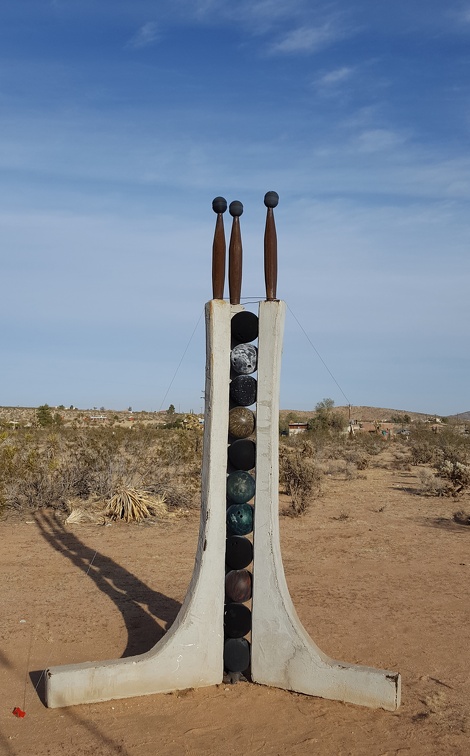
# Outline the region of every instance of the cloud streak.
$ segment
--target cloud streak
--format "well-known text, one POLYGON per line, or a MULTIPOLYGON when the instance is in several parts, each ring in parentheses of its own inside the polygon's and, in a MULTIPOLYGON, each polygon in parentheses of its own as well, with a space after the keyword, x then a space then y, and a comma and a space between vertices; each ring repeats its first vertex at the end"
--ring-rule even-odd
POLYGON ((139 50, 154 44, 159 40, 159 31, 156 23, 152 21, 148 21, 140 27, 136 33, 128 40, 125 46, 128 49, 139 50))
POLYGON ((335 27, 331 21, 318 27, 312 26, 303 26, 290 31, 276 42, 272 43, 269 47, 270 54, 313 54, 318 52, 322 49, 331 44, 342 36, 341 32, 335 27))

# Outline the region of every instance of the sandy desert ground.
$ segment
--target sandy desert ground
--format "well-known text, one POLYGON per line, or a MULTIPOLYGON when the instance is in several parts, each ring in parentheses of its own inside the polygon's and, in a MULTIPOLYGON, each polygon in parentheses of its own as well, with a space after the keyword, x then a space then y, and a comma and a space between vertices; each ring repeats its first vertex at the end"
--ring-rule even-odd
MULTIPOLYGON (((10 756, 102 755, 237 754, 317 754, 378 756, 436 754, 469 755, 470 747, 470 528, 452 522, 452 512, 458 507, 454 500, 416 496, 417 473, 371 468, 364 477, 351 481, 329 478, 324 493, 301 519, 281 518, 281 534, 286 576, 299 616, 315 642, 334 658, 402 672, 402 706, 393 713, 318 699, 243 682, 169 694, 50 710, 43 705, 41 670, 50 665, 119 657, 146 650, 160 638, 176 616, 190 579, 198 531, 197 515, 156 525, 65 525, 49 510, 24 519, 0 521, 0 566, 2 578, 0 628, 0 753, 10 756), (18 705, 27 715, 19 720, 11 712, 18 705)), ((458 505, 470 509, 469 497, 458 505)))

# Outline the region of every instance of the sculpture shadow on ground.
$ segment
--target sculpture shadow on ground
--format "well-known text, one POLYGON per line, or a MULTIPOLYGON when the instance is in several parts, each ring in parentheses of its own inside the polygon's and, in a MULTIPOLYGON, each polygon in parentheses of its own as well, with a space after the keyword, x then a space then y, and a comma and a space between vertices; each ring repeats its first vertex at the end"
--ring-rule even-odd
POLYGON ((126 647, 121 655, 122 658, 143 653, 151 649, 163 636, 176 617, 181 607, 181 603, 151 588, 130 572, 109 557, 102 554, 86 544, 74 533, 66 529, 62 523, 53 516, 39 512, 34 519, 42 537, 58 552, 86 574, 107 597, 111 599, 122 615, 128 634, 126 647), (165 623, 166 629, 162 628, 156 619, 165 623))

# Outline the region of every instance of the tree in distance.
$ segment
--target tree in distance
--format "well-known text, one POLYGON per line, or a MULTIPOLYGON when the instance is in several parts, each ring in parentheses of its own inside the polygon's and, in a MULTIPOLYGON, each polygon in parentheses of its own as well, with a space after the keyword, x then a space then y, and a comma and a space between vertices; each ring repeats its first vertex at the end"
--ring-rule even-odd
POLYGON ((47 403, 38 407, 36 411, 36 417, 38 425, 42 427, 45 427, 53 425, 54 421, 51 409, 47 403))
POLYGON ((334 400, 330 398, 325 398, 315 405, 315 416, 309 420, 308 429, 315 432, 341 431, 345 425, 345 421, 341 412, 334 411, 334 400))

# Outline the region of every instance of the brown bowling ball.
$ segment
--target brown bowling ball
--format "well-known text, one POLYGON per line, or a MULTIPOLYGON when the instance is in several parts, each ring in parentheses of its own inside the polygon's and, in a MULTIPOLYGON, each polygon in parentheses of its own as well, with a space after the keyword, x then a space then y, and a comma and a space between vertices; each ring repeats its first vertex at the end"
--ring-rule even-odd
POLYGON ((241 603, 248 601, 251 597, 252 591, 252 576, 250 572, 244 568, 240 570, 232 570, 227 573, 225 580, 225 590, 227 599, 232 602, 241 603))
POLYGON ((255 425, 255 417, 252 411, 244 407, 235 407, 229 411, 229 431, 230 435, 236 438, 246 438, 253 433, 255 425))

